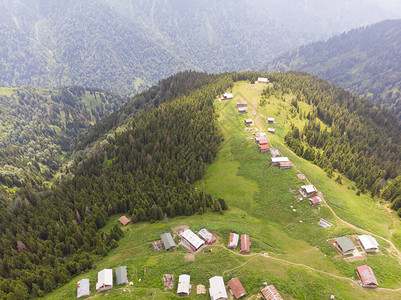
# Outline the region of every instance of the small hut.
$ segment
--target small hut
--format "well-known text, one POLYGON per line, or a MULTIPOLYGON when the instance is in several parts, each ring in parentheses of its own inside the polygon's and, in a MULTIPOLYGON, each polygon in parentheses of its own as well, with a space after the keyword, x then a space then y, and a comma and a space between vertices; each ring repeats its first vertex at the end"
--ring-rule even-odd
POLYGON ((120 285, 129 283, 128 282, 127 275, 127 266, 121 266, 115 269, 116 276, 116 285, 120 285))
POLYGON ((77 298, 83 297, 85 296, 89 296, 90 294, 90 283, 89 279, 81 279, 77 284, 77 298))
POLYGON ((125 226, 132 221, 131 220, 130 218, 129 220, 126 216, 122 216, 118 219, 120 223, 124 226, 125 226))

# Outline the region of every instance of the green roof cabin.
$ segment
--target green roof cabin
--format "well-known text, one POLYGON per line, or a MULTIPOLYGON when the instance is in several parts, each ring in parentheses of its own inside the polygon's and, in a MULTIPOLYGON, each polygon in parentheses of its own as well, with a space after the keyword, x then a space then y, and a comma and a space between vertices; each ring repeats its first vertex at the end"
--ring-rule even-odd
POLYGON ((355 249, 355 246, 353 242, 347 237, 340 237, 335 239, 335 243, 336 247, 343 255, 347 255, 352 254, 355 249))
POLYGON ((168 251, 175 249, 176 246, 171 234, 172 233, 164 233, 161 237, 163 244, 167 252, 168 251))

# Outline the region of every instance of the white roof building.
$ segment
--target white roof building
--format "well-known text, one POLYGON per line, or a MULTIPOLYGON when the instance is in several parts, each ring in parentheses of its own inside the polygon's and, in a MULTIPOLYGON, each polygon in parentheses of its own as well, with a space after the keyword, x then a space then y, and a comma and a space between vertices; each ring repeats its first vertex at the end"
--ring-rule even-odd
POLYGON ((200 238, 193 232, 189 229, 187 229, 182 232, 181 233, 181 237, 185 239, 188 243, 189 242, 194 249, 195 250, 199 249, 205 242, 205 241, 200 238))
POLYGON ((224 93, 223 96, 225 99, 233 99, 233 94, 231 93, 224 93))
POLYGON ((266 83, 267 85, 268 81, 269 83, 268 78, 266 78, 258 77, 257 82, 260 83, 266 83))
POLYGON ((85 296, 89 296, 90 294, 90 283, 89 279, 81 279, 77 284, 77 298, 83 297, 85 296))
POLYGON ((179 276, 177 292, 180 295, 189 295, 191 287, 190 282, 190 275, 183 274, 179 276))
POLYGON ((230 239, 229 237, 228 247, 231 248, 236 248, 238 245, 239 239, 239 235, 235 233, 230 233, 230 239))
POLYGON ((274 122, 275 119, 270 117, 267 118, 268 122, 274 122))
POLYGON ((110 289, 113 287, 113 274, 112 269, 103 269, 102 271, 98 272, 98 281, 96 284, 96 290, 98 291, 102 291, 110 289))
POLYGON ((209 279, 210 286, 209 291, 209 292, 211 299, 212 300, 222 300, 227 299, 227 293, 226 291, 224 282, 223 277, 219 276, 215 276, 209 279))
POLYGON ((310 184, 311 185, 307 185, 301 186, 301 190, 302 189, 308 194, 312 193, 316 193, 317 191, 317 190, 314 185, 310 184))
POLYGON ((272 163, 288 162, 289 161, 288 157, 272 157, 271 159, 272 163))
POLYGON ((369 235, 361 235, 357 237, 363 249, 367 252, 377 252, 379 247, 379 245, 374 237, 373 237, 369 235))
POLYGON ((213 234, 204 228, 199 231, 199 236, 208 243, 210 244, 215 242, 216 240, 216 239, 213 234))

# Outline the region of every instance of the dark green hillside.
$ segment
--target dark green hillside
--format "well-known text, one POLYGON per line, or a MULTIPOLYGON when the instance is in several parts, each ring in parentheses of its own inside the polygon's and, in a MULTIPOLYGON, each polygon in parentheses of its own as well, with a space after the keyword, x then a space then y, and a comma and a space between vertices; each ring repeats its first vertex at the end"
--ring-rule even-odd
POLYGON ((158 84, 135 96, 133 100, 126 103, 119 110, 115 111, 109 116, 96 123, 88 132, 81 136, 74 148, 74 150, 83 150, 91 143, 101 138, 106 138, 107 133, 115 127, 123 125, 132 118, 133 114, 161 105, 162 103, 170 101, 178 96, 186 96, 193 90, 208 84, 212 83, 220 77, 220 75, 211 75, 204 73, 200 73, 185 71, 169 77, 163 80, 158 84))
POLYGON ((265 90, 266 95, 281 93, 289 89, 296 97, 293 101, 293 109, 299 111, 298 102, 305 102, 312 106, 313 110, 302 117, 309 120, 303 128, 292 127, 285 140, 288 146, 298 155, 313 162, 325 170, 331 176, 333 171, 337 171, 355 182, 357 187, 362 191, 369 190, 374 197, 383 187, 384 183, 387 179, 394 178, 401 173, 401 122, 392 114, 386 110, 379 109, 370 102, 360 98, 340 88, 334 86, 323 80, 305 73, 278 73, 271 75, 271 79, 279 84, 265 90), (328 127, 320 125, 322 120, 328 127))
POLYGON ((292 52, 287 53, 276 58, 261 68, 263 70, 275 71, 302 70, 319 76, 364 97, 371 99, 375 104, 387 107, 401 118, 401 19, 382 22, 374 25, 349 31, 324 42, 318 42, 304 46, 292 52))
POLYGON ((124 129, 120 129, 99 143, 97 148, 89 154, 78 158, 70 165, 63 168, 66 174, 49 190, 37 193, 27 188, 19 194, 23 200, 12 212, 1 205, 0 244, 0 297, 17 295, 23 300, 30 294, 38 296, 66 283, 71 276, 91 268, 93 261, 102 256, 117 245, 121 232, 116 226, 108 234, 101 230, 110 215, 117 213, 127 213, 134 221, 159 220, 166 216, 187 215, 221 209, 220 202, 213 202, 211 197, 194 188, 193 183, 203 176, 206 163, 210 163, 216 155, 222 137, 217 127, 213 104, 216 95, 221 93, 232 85, 232 77, 223 75, 215 76, 193 73, 166 80, 171 84, 164 93, 181 95, 157 107, 148 109, 126 120, 124 129), (190 90, 191 83, 200 88, 190 90))
POLYGON ((60 89, 48 88, 20 87, 22 88, 0 88, 0 191, 6 193, 1 196, 6 198, 22 187, 41 188, 45 181, 50 181, 61 165, 65 152, 70 150, 71 142, 81 133, 85 131, 98 121, 117 109, 125 102, 126 98, 98 90, 78 87, 72 87, 60 89))
POLYGON ((397 213, 401 218, 401 176, 398 176, 383 192, 382 197, 386 200, 390 202, 391 202, 391 208, 397 211, 397 213))

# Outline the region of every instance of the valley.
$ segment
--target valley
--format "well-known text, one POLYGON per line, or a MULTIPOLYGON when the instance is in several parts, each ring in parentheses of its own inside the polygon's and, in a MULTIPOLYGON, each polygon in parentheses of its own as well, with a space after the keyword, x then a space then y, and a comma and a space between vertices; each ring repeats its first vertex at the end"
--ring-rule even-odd
MULTIPOLYGON (((262 96, 265 85, 252 84, 248 81, 236 81, 232 89, 234 99, 220 102, 216 99, 214 105, 224 139, 214 162, 206 167, 206 174, 194 184, 197 189, 211 195, 213 199, 224 198, 230 209, 221 213, 209 213, 169 218, 162 221, 133 223, 122 228, 125 234, 117 248, 111 250, 106 257, 95 263, 93 269, 76 277, 69 283, 47 295, 44 299, 76 299, 76 282, 82 278, 90 278, 92 292, 88 299, 103 297, 104 293, 93 293, 98 271, 123 265, 128 266, 128 279, 133 282, 133 286, 120 286, 106 292, 109 299, 181 299, 175 294, 177 285, 171 291, 163 291, 162 275, 166 273, 175 275, 190 274, 193 287, 198 284, 208 285, 208 279, 216 275, 223 276, 225 282, 234 277, 239 277, 247 292, 245 299, 255 299, 264 283, 273 284, 285 299, 329 299, 332 294, 338 299, 398 299, 401 291, 401 267, 399 250, 401 246, 401 220, 382 202, 371 198, 369 194, 358 194, 354 183, 344 178, 339 182, 311 162, 299 157, 285 146, 284 139, 292 124, 302 128, 308 120, 292 109, 291 101, 296 96, 290 92, 278 96, 262 96), (194 261, 184 261, 184 255, 188 252, 181 247, 171 252, 156 252, 150 244, 163 232, 170 232, 184 224, 195 230, 206 228, 215 234, 218 241, 196 256, 194 261), (375 236, 380 246, 381 253, 368 254, 366 260, 350 262, 344 260, 326 240, 340 236, 361 234, 368 232, 375 236), (245 130, 244 118, 253 118, 256 128, 267 133, 267 117, 274 117, 276 134, 268 134, 269 145, 277 148, 294 163, 295 169, 282 170, 270 164, 270 153, 260 153, 249 130, 245 130), (300 171, 322 194, 325 201, 318 207, 312 207, 305 201, 299 202, 294 198, 299 187, 308 183, 296 177, 300 171), (238 250, 230 250, 226 248, 229 232, 240 232, 249 234, 252 244, 250 254, 242 255, 238 250), (357 282, 356 266, 368 264, 374 271, 380 287, 372 290, 361 288, 357 282), (236 101, 248 101, 248 115, 237 115, 236 101), (329 231, 317 225, 321 217, 333 224, 329 231)), ((121 214, 111 216, 103 229, 107 234, 116 223, 121 214)), ((308 103, 298 101, 304 114, 312 110, 308 103)), ((197 295, 193 288, 190 299, 209 299, 209 295, 197 295)), ((320 120, 322 126, 330 127, 320 120)))

